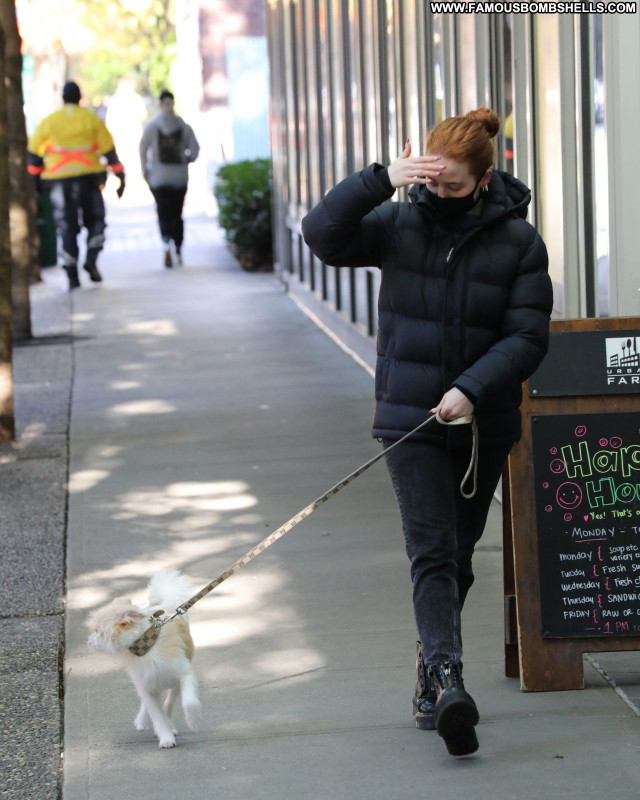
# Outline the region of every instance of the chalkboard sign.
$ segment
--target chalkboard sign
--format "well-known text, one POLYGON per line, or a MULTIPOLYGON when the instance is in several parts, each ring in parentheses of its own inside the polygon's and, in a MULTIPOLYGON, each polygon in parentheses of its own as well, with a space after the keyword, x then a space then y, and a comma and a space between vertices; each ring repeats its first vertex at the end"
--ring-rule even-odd
POLYGON ((537 371, 530 378, 528 384, 530 394, 535 397, 606 395, 640 392, 640 330, 636 329, 619 330, 569 331, 551 333, 548 352, 537 371))
POLYGON ((536 516, 538 535, 540 597, 542 633, 545 638, 628 636, 640 636, 640 413, 624 413, 538 416, 532 418, 532 434, 536 516))

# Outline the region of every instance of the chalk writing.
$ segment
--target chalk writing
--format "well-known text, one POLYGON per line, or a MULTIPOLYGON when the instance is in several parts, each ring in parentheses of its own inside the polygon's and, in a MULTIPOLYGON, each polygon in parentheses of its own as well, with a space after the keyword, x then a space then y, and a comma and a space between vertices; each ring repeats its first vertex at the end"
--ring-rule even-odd
POLYGON ((540 574, 542 630, 546 637, 640 636, 640 432, 637 414, 561 415, 535 418, 532 428, 540 574))

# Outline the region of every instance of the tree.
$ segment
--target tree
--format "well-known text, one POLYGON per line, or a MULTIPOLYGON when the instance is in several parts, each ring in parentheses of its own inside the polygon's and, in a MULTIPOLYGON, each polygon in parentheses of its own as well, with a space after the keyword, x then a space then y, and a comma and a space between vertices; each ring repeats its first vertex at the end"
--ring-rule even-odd
POLYGON ((120 77, 130 78, 138 92, 144 95, 157 97, 160 91, 169 85, 171 68, 176 56, 176 37, 173 0, 81 0, 77 0, 78 18, 87 29, 95 34, 94 44, 72 58, 72 64, 81 78, 88 98, 93 90, 99 95, 112 94, 120 77))
POLYGON ((5 38, 5 53, 4 58, 7 113, 7 139, 9 159, 10 235, 12 268, 13 334, 15 338, 24 339, 31 338, 31 321, 29 291, 31 275, 39 276, 39 263, 36 203, 33 182, 27 171, 26 159, 27 137, 23 107, 21 42, 13 0, 0 0, 0 22, 5 38))
POLYGON ((11 268, 11 259, 9 237, 9 211, 8 194, 6 188, 9 184, 9 166, 7 132, 7 107, 4 68, 5 36, 0 24, 0 444, 6 444, 15 438, 15 426, 13 402, 12 335, 11 268))
MULTIPOLYGON (((61 65, 66 77, 71 77, 81 84, 84 96, 94 105, 100 105, 105 95, 113 94, 119 78, 125 77, 131 80, 139 94, 155 96, 169 84, 171 68, 176 56, 176 39, 173 0, 16 0, 22 33, 27 48, 35 57, 37 75, 46 63, 48 73, 59 72, 61 65), (64 57, 61 61, 57 58, 61 53, 64 57)), ((61 86, 53 84, 53 93, 57 99, 61 86)))

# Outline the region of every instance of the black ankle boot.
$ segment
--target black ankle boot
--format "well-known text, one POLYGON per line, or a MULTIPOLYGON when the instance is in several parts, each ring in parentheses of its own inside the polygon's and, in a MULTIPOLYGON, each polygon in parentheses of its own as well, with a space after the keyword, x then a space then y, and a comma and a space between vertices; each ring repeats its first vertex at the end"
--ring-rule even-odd
POLYGON ((416 644, 416 665, 417 679, 415 693, 413 699, 413 714, 415 721, 416 727, 421 730, 435 730, 436 726, 434 718, 434 709, 436 701, 436 690, 428 674, 427 668, 423 660, 421 643, 419 640, 416 644))
POLYGON ((428 672, 435 689, 437 697, 434 712, 434 718, 437 731, 444 740, 449 753, 454 756, 461 756, 473 753, 478 749, 478 741, 474 727, 478 723, 479 715, 474 699, 465 691, 461 673, 461 665, 457 663, 429 664, 428 672))
POLYGON ((92 282, 102 282, 102 277, 99 271, 95 262, 96 261, 88 260, 87 261, 84 266, 84 268, 88 273, 92 282))

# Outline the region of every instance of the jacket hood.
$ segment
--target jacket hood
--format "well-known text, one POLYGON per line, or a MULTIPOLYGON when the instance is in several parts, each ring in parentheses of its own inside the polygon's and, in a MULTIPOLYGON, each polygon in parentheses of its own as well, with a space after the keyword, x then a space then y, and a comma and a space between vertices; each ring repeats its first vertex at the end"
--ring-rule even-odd
POLYGON ((171 134, 182 128, 184 125, 182 118, 176 115, 171 115, 160 112, 154 116, 152 121, 154 125, 158 127, 163 134, 171 134))
MULTIPOLYGON (((523 183, 509 173, 494 169, 488 188, 488 193, 482 196, 484 201, 482 215, 479 220, 481 224, 506 216, 516 215, 526 219, 527 213, 527 208, 531 200, 531 190, 523 183)), ((427 201, 426 194, 429 190, 424 184, 414 184, 409 192, 409 199, 424 212, 437 221, 427 201)))

